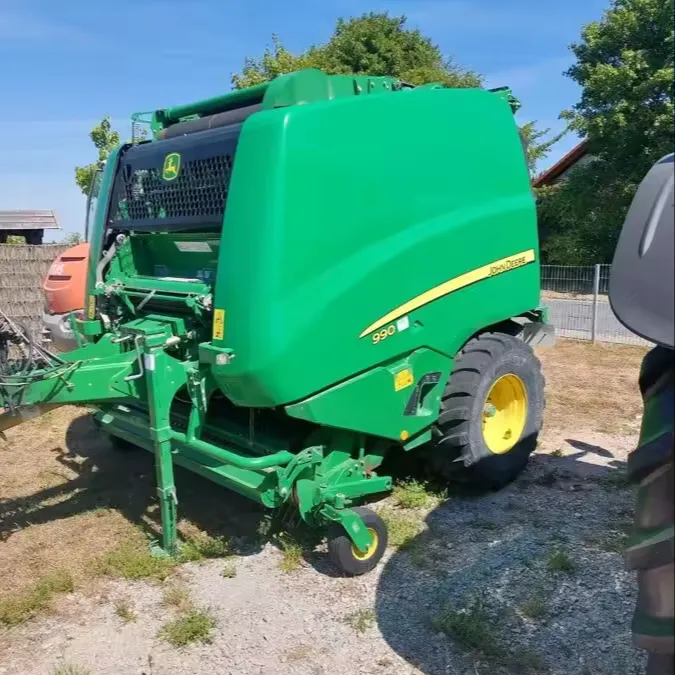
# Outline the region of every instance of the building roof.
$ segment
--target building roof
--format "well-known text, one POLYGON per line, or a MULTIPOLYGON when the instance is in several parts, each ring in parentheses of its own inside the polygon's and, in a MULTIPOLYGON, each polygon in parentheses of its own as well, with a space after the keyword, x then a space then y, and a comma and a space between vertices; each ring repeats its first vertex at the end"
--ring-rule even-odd
POLYGON ((573 148, 557 162, 547 170, 534 179, 533 183, 533 187, 537 188, 552 184, 557 179, 571 167, 588 153, 588 140, 586 138, 573 148))
POLYGON ((56 215, 53 211, 8 210, 10 211, 0 211, 0 230, 22 230, 26 231, 35 230, 61 229, 58 223, 56 215))

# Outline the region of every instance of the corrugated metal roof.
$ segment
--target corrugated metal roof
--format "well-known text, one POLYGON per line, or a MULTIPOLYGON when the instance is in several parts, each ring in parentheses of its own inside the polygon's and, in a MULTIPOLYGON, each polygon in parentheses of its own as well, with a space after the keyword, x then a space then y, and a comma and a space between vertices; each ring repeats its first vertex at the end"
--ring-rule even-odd
POLYGON ((8 210, 10 211, 0 211, 0 230, 36 230, 61 229, 54 211, 8 210))

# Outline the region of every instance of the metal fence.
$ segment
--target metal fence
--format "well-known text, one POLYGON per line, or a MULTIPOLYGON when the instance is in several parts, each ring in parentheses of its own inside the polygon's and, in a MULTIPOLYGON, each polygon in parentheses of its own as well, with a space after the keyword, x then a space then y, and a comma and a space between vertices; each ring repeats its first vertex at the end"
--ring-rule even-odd
POLYGON ((622 325, 613 313, 608 298, 610 264, 585 266, 563 266, 545 265, 541 266, 541 280, 542 302, 549 307, 550 318, 558 336, 600 342, 648 346, 649 342, 637 336, 622 325))

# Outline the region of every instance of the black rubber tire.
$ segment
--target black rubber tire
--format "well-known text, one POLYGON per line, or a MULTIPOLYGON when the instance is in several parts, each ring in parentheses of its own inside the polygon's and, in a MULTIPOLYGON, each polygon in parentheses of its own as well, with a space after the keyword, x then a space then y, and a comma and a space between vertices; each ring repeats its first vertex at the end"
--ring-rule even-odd
POLYGON ((497 490, 511 482, 524 470, 532 453, 536 449, 538 435, 542 425, 545 402, 543 377, 540 363, 531 348, 517 337, 502 333, 484 333, 470 340, 456 356, 453 371, 443 393, 439 418, 434 430, 434 439, 429 456, 429 467, 431 472, 447 480, 458 480, 475 488, 497 490), (517 375, 524 384, 527 397, 527 418, 520 439, 506 454, 494 454, 486 447, 482 431, 483 408, 492 384, 500 377, 510 373, 517 375))
POLYGON ((367 528, 374 530, 378 537, 377 546, 373 554, 367 560, 360 560, 354 556, 352 542, 342 527, 337 527, 328 535, 328 550, 329 556, 333 563, 347 576, 357 576, 372 571, 380 561, 387 547, 388 541, 387 527, 381 518, 372 510, 364 507, 357 507, 352 510, 361 517, 367 528))

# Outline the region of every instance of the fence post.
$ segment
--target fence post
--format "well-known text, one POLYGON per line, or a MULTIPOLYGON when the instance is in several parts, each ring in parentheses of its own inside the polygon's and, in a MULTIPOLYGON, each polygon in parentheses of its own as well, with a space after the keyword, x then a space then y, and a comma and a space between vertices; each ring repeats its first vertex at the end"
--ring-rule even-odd
POLYGON ((594 267, 593 294, 592 317, 591 336, 591 340, 593 344, 596 342, 597 332, 598 308, 600 273, 601 265, 597 263, 594 267))

